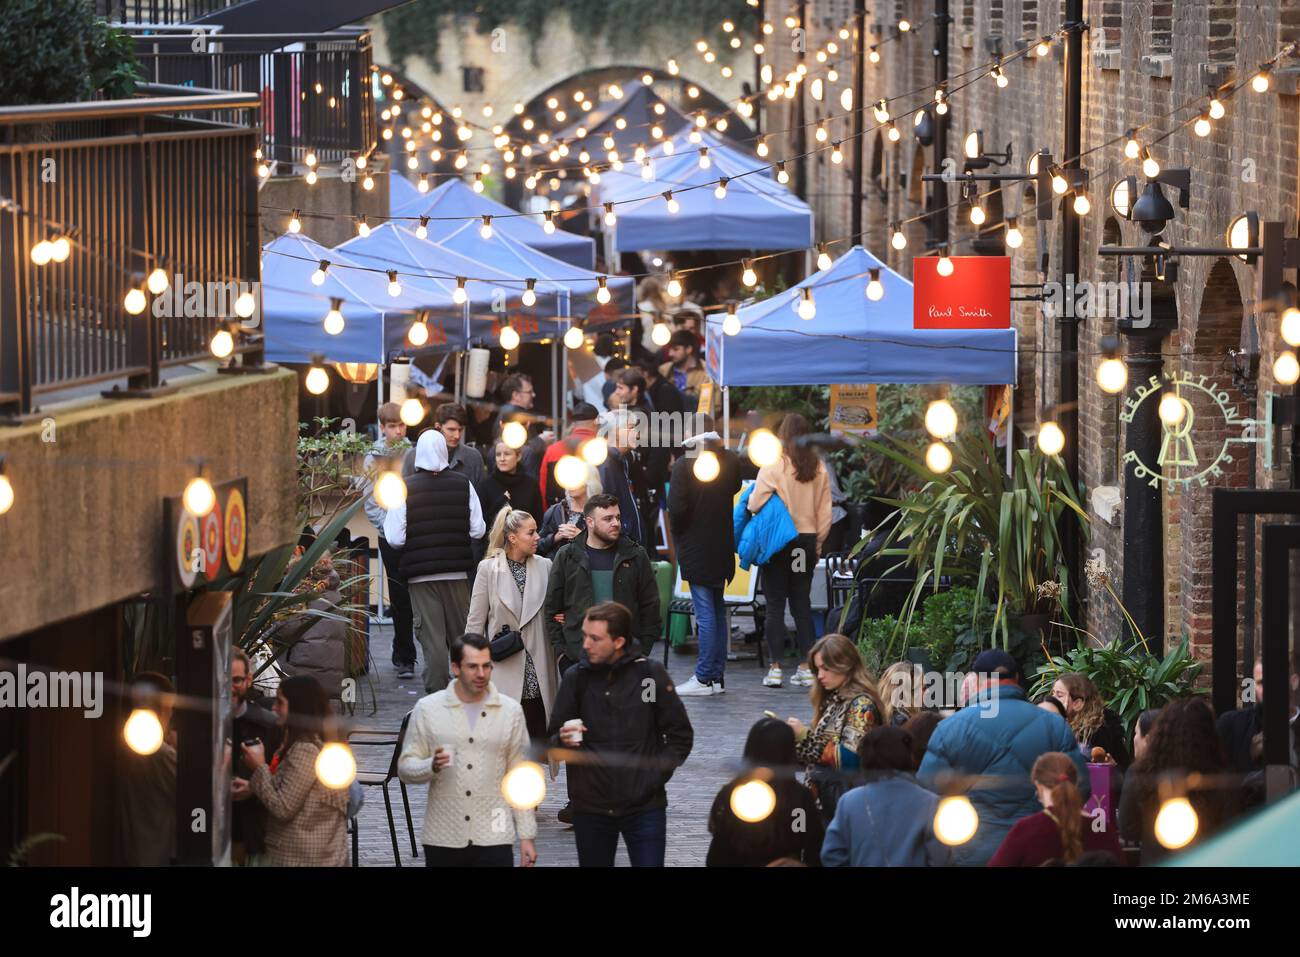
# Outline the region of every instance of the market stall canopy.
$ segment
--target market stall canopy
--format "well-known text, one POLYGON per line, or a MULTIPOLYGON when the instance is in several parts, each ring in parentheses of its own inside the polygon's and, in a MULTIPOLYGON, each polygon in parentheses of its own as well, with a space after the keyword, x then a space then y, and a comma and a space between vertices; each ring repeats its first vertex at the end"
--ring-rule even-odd
POLYGON ((674 135, 692 123, 688 116, 656 95, 651 87, 647 87, 638 80, 634 88, 619 100, 605 100, 580 119, 552 137, 554 141, 568 144, 573 155, 584 147, 594 156, 605 158, 608 149, 603 142, 605 135, 613 137, 615 147, 624 161, 629 161, 632 152, 639 143, 650 147, 655 141, 651 134, 651 128, 658 124, 667 135, 674 135), (656 105, 663 105, 663 113, 654 112, 656 105), (623 129, 618 128, 619 119, 625 120, 623 129), (579 133, 585 130, 585 136, 579 133))
POLYGON ((1164 866, 1183 867, 1243 867, 1296 866, 1300 857, 1300 794, 1292 794, 1253 815, 1229 830, 1163 862, 1164 866))
POLYGON ((285 234, 264 247, 262 274, 262 310, 267 358, 272 361, 306 363, 316 354, 322 354, 331 362, 383 362, 406 350, 405 335, 416 314, 440 304, 439 317, 431 321, 431 341, 455 346, 464 342, 463 310, 435 290, 404 282, 401 297, 389 296, 386 277, 359 267, 366 265, 299 234, 285 234), (334 298, 339 300, 345 328, 335 336, 325 332, 323 321, 334 298), (322 260, 330 262, 321 286, 313 285, 310 278, 322 260))
POLYGON ((707 322, 706 349, 709 375, 723 386, 755 386, 868 383, 902 383, 1007 384, 1016 382, 1016 333, 1015 329, 913 329, 913 285, 863 248, 855 246, 830 265, 782 293, 739 309, 740 333, 731 337, 722 332, 723 315, 712 315, 707 322), (796 314, 805 289, 810 290, 816 315, 808 321, 796 314), (872 270, 878 270, 884 296, 874 302, 866 296, 872 270))
POLYGON ((389 209, 392 216, 402 215, 398 210, 420 202, 426 198, 427 193, 421 193, 417 185, 400 172, 395 170, 389 172, 389 209))
MULTIPOLYGON (((557 230, 547 234, 538 217, 522 215, 509 207, 480 195, 459 178, 451 178, 426 194, 417 194, 417 200, 392 209, 392 216, 409 217, 429 216, 428 235, 435 243, 468 221, 479 221, 485 215, 494 217, 493 226, 515 239, 558 259, 588 270, 595 266, 595 245, 593 239, 557 230)), ((403 224, 415 228, 414 219, 403 224)))
MULTIPOLYGON (((495 339, 502 319, 507 319, 526 341, 562 335, 570 323, 555 321, 564 307, 564 290, 557 286, 536 289, 537 303, 525 307, 520 300, 530 273, 507 272, 481 256, 482 248, 476 248, 470 256, 421 237, 396 222, 389 222, 375 229, 366 237, 354 237, 336 248, 357 262, 422 274, 421 282, 437 285, 450 298, 457 286, 457 277, 470 277, 466 284, 470 338, 495 339)), ((461 223, 473 230, 472 236, 487 245, 478 234, 479 224, 461 223)))
POLYGON ((554 258, 496 229, 494 222, 492 236, 484 240, 478 223, 465 223, 441 241, 439 245, 507 274, 537 280, 535 288, 538 295, 553 293, 567 297, 567 304, 556 313, 582 321, 588 327, 611 327, 630 320, 635 312, 635 279, 624 276, 608 276, 605 283, 611 294, 610 302, 602 305, 596 301, 600 275, 554 258))
POLYGON ((618 252, 648 250, 760 250, 809 248, 814 242, 811 208, 762 169, 763 162, 708 132, 700 133, 701 143, 692 143, 685 132, 672 139, 673 152, 667 155, 661 146, 649 153, 654 177, 648 181, 639 174, 639 164, 628 164, 624 171, 601 174, 599 202, 615 202, 617 221, 611 228, 614 248, 618 252), (725 199, 714 195, 719 177, 729 178, 725 199), (670 189, 681 209, 671 213, 663 194, 670 189), (708 149, 709 168, 700 168, 701 147, 708 149))

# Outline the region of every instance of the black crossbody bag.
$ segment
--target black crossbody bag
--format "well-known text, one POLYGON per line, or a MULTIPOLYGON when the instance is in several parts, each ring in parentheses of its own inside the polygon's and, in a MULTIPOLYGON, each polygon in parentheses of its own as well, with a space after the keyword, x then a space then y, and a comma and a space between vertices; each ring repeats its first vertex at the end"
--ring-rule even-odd
POLYGON ((490 640, 490 656, 492 661, 497 662, 503 661, 523 651, 524 645, 521 633, 517 630, 510 629, 508 625, 503 625, 497 635, 490 640))

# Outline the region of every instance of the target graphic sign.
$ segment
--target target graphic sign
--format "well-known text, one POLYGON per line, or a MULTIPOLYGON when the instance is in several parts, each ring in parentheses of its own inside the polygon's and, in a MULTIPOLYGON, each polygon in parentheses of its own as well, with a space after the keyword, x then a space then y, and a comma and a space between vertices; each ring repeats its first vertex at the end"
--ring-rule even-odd
POLYGON ((216 496, 215 506, 205 516, 197 517, 187 513, 180 496, 165 498, 165 526, 168 531, 167 549, 170 580, 174 591, 185 590, 218 581, 239 571, 243 567, 247 552, 247 478, 239 478, 213 486, 216 496))

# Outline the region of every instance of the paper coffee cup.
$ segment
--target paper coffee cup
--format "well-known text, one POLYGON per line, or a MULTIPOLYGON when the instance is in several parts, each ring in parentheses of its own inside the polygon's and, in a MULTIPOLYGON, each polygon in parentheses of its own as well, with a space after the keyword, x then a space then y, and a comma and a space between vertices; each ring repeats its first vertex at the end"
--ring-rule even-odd
POLYGON ((581 719, 571 719, 563 724, 562 728, 576 732, 576 740, 579 744, 582 740, 582 733, 581 729, 583 723, 581 719))
POLYGON ((455 749, 451 746, 443 746, 442 749, 447 756, 448 764, 445 766, 450 767, 454 765, 455 749))

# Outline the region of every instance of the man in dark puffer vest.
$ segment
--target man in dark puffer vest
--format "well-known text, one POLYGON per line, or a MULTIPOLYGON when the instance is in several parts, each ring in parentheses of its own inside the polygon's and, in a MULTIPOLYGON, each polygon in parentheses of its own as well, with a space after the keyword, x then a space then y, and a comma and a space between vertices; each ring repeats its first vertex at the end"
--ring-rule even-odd
POLYGON ((401 552, 401 574, 408 582, 413 612, 415 636, 424 650, 424 687, 429 694, 444 689, 449 683, 449 646, 452 639, 464 631, 469 601, 468 574, 474 562, 473 538, 482 538, 486 531, 479 498, 469 479, 463 474, 449 470, 446 440, 436 429, 421 433, 415 451, 415 472, 407 480, 407 497, 405 503, 387 511, 383 533, 389 544, 401 552))

